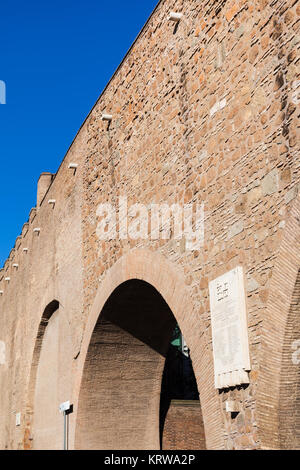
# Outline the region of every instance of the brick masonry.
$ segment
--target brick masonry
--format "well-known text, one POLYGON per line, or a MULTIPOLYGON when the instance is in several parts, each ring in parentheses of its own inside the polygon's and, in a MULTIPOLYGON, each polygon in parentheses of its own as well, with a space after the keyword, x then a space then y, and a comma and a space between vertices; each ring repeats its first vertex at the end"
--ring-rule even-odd
MULTIPOLYGON (((207 448, 243 449, 300 447, 294 431, 299 425, 299 370, 288 356, 299 330, 298 274, 300 265, 299 137, 297 116, 299 112, 299 4, 291 0, 226 1, 162 0, 82 126, 55 176, 45 174, 40 183, 37 207, 33 209, 0 274, 0 338, 2 347, 0 370, 0 447, 5 449, 36 448, 38 419, 34 422, 35 408, 40 399, 63 401, 70 398, 74 404, 74 412, 70 417, 70 442, 76 447, 76 433, 82 424, 76 422, 82 378, 90 371, 84 367, 93 331, 106 300, 121 283, 136 278, 148 282, 160 292, 177 320, 189 345, 200 396, 207 448), (208 282, 238 265, 243 265, 246 277, 248 322, 251 362, 250 385, 217 392, 214 388, 208 282), (98 204, 108 202, 115 204, 125 194, 130 204, 205 202, 205 237, 203 249, 187 251, 184 241, 166 240, 127 240, 100 241, 96 236, 98 204), (37 371, 39 362, 48 355, 38 349, 45 308, 55 300, 59 303, 59 314, 52 329, 53 341, 57 341, 55 391, 47 391, 45 377, 37 371), (227 399, 239 402, 241 410, 236 417, 224 411, 227 399), (182 11, 183 17, 177 27, 167 19, 170 11, 182 11), (103 112, 113 115, 110 126, 100 118, 103 112), (15 415, 21 411, 21 426, 15 426, 15 415), (68 168, 71 161, 79 164, 76 171, 68 168), (56 201, 55 206, 47 204, 50 198, 56 201), (51 181, 45 190, 45 178, 51 181)), ((147 415, 135 413, 136 423, 144 416, 154 446, 158 430, 158 393, 147 415)), ((57 432, 44 428, 50 447, 59 446, 57 432)), ((161 364, 154 371, 156 388, 161 372, 161 364)), ((51 342, 48 334, 45 345, 51 342)))
POLYGON ((177 401, 175 400, 171 402, 166 419, 163 432, 162 449, 165 450, 174 450, 178 449, 187 450, 203 450, 206 448, 204 431, 200 403, 196 401, 177 401))

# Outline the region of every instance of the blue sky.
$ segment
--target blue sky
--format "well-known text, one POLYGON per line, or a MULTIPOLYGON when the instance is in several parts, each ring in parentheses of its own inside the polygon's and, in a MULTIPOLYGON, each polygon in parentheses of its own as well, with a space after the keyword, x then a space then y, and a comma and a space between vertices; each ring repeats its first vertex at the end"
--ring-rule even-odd
POLYGON ((82 123, 159 0, 113 0, 109 2, 90 0, 46 0, 18 0, 13 2, 1 2, 0 13, 0 80, 6 83, 6 105, 0 104, 0 160, 1 164, 0 181, 1 220, 0 231, 0 266, 1 268, 28 218, 30 209, 36 205, 36 187, 39 174, 44 171, 55 172, 82 123))

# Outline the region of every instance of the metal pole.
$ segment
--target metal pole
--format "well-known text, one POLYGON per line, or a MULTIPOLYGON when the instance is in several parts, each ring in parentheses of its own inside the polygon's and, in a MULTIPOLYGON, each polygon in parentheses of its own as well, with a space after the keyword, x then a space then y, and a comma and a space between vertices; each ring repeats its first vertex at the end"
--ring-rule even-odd
POLYGON ((64 421, 64 447, 63 445, 64 450, 67 450, 67 424, 66 422, 67 418, 66 411, 63 411, 64 421))
POLYGON ((69 428, 68 430, 69 425, 69 421, 68 416, 73 410, 73 405, 70 404, 70 401, 66 401, 68 402, 61 403, 59 406, 59 411, 63 413, 64 421, 64 427, 63 444, 63 448, 64 450, 68 450, 68 436, 69 428))
POLYGON ((69 412, 66 412, 66 450, 68 450, 69 436, 69 412))

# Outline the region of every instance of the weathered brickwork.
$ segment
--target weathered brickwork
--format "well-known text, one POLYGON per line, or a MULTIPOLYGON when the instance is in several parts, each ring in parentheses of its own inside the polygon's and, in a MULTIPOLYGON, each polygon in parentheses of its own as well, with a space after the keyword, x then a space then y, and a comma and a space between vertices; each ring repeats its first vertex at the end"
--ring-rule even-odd
POLYGON ((165 450, 174 450, 178 449, 187 450, 203 450, 206 448, 204 431, 201 412, 200 404, 194 401, 173 401, 170 405, 165 423, 163 432, 162 449, 165 450))
POLYGON ((285 339, 283 350, 283 365, 281 373, 281 387, 280 394, 282 398, 282 404, 279 416, 280 423, 279 427, 280 431, 279 437, 281 447, 285 449, 298 447, 300 438, 300 376, 299 359, 296 350, 299 346, 300 330, 299 311, 300 313, 300 269, 299 271, 293 294, 291 305, 290 317, 286 326, 285 339), (292 361, 290 360, 291 352, 291 345, 292 349, 292 361))
MULTIPOLYGON (((292 0, 223 1, 163 0, 159 4, 80 130, 54 178, 44 197, 30 215, 0 275, 0 340, 5 343, 5 361, 0 367, 0 405, 1 411, 0 448, 35 448, 34 413, 34 389, 43 389, 43 377, 35 373, 40 356, 36 352, 36 340, 46 306, 55 299, 59 302, 59 326, 52 330, 58 335, 57 361, 65 365, 57 371, 56 400, 72 399, 75 411, 70 417, 70 446, 76 446, 76 428, 88 423, 76 423, 81 381, 90 371, 85 368, 85 359, 97 319, 107 299, 122 282, 136 278, 146 281, 158 290, 169 306, 179 325, 189 346, 199 390, 207 448, 243 449, 300 447, 295 430, 299 422, 299 394, 299 367, 293 363, 289 352, 299 330, 298 274, 300 266, 300 172, 298 120, 300 84, 298 59, 300 6, 292 0), (214 385, 208 282, 238 265, 243 266, 246 277, 248 323, 251 362, 250 385, 217 392, 214 385), (203 249, 189 251, 184 240, 99 240, 96 233, 98 220, 96 212, 100 203, 118 204, 118 196, 127 196, 129 204, 204 202, 205 218, 205 237, 203 249), (241 410, 236 416, 225 411, 226 400, 238 402, 241 410), (183 17, 177 26, 168 20, 169 11, 183 12, 183 17), (102 113, 110 113, 113 117, 110 125, 101 119, 102 113), (15 412, 21 412, 21 426, 15 427, 15 412), (69 168, 72 162, 78 164, 77 171, 69 168), (279 433, 283 423, 287 433, 279 433)), ((157 382, 161 372, 161 363, 153 371, 156 397, 149 409, 146 434, 155 444, 159 423, 153 414, 158 408, 157 382)), ((137 399, 127 403, 133 411, 143 405, 137 399)), ((54 448, 61 437, 53 434, 48 445, 54 448)), ((134 420, 139 421, 139 413, 134 412, 134 420)))

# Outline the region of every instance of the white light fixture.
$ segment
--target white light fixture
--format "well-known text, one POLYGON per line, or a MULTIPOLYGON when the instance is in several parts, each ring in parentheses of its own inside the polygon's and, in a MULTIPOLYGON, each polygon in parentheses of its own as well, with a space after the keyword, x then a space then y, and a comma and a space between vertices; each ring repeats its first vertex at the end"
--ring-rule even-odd
POLYGON ((6 277, 5 280, 6 282, 10 282, 10 277, 6 277))
POLYGON ((112 115, 108 114, 102 114, 102 120, 105 121, 111 121, 112 119, 112 115))
POLYGON ((183 15, 182 14, 182 13, 171 12, 169 16, 169 20, 176 22, 179 22, 181 19, 183 15))
POLYGON ((70 163, 69 165, 69 169, 77 170, 76 169, 78 168, 78 164, 76 163, 70 163))
POLYGON ((23 248, 23 252, 27 253, 28 252, 28 248, 24 247, 26 248, 23 248))
POLYGON ((40 232, 40 228, 34 228, 33 232, 39 234, 40 232))
POLYGON ((17 269, 18 269, 19 265, 20 264, 14 263, 12 266, 17 269))
POLYGON ((5 293, 4 292, 3 290, 0 290, 0 294, 1 296, 5 293))
POLYGON ((48 204, 53 205, 54 208, 56 201, 55 199, 50 199, 49 201, 48 199, 48 204))

